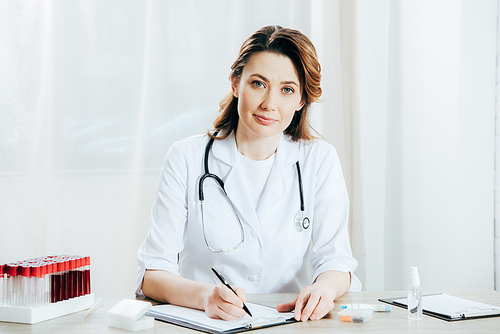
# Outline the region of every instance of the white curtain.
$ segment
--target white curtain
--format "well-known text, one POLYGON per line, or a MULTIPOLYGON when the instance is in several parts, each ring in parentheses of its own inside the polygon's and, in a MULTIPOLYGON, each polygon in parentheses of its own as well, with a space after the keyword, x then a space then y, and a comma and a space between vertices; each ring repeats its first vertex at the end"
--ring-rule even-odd
POLYGON ((410 265, 419 266, 424 289, 493 289, 493 251, 495 75, 497 1, 449 0, 409 2, 387 0, 233 1, 35 1, 9 0, 0 3, 0 263, 51 254, 91 255, 94 292, 99 295, 132 295, 135 289, 137 248, 147 233, 158 173, 167 150, 175 140, 210 129, 221 97, 229 88, 229 69, 244 38, 263 25, 276 24, 301 30, 315 42, 323 68, 323 103, 314 105, 313 125, 339 152, 351 199, 351 230, 353 251, 360 264, 357 273, 367 290, 405 290, 410 265))
POLYGON ((289 0, 271 1, 123 1, 7 0, 0 3, 0 263, 53 254, 91 255, 93 290, 98 296, 131 295, 135 292, 136 269, 136 253, 149 228, 149 217, 160 167, 167 150, 174 141, 190 135, 206 132, 217 114, 219 100, 229 89, 229 71, 243 40, 261 26, 276 24, 300 30, 310 37, 317 46, 324 69, 324 104, 315 107, 314 122, 317 129, 338 148, 348 176, 348 150, 345 145, 348 101, 342 102, 350 93, 351 85, 344 86, 349 74, 342 61, 349 63, 349 49, 342 55, 340 47, 350 43, 340 37, 352 32, 351 7, 350 2, 289 0))
POLYGON ((494 163, 497 33, 497 1, 451 0, 425 1, 357 0, 357 53, 358 57, 356 121, 352 130, 359 146, 354 147, 359 186, 352 199, 356 206, 354 214, 355 238, 363 247, 356 248, 358 260, 363 263, 360 274, 367 290, 404 290, 409 283, 409 266, 418 266, 424 290, 473 290, 494 288, 494 163))

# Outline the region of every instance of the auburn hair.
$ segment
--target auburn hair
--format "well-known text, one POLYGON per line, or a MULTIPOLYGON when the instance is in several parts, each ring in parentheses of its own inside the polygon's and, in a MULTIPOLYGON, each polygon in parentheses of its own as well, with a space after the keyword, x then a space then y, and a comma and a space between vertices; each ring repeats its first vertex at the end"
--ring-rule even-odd
MULTIPOLYGON (((300 110, 296 111, 289 126, 283 131, 295 141, 303 139, 310 140, 314 138, 308 118, 310 104, 318 101, 322 93, 321 85, 321 68, 315 48, 310 39, 299 31, 279 26, 266 26, 258 30, 245 40, 240 49, 239 55, 231 67, 231 78, 239 82, 244 68, 254 53, 265 51, 282 55, 287 57, 292 61, 299 77, 300 84, 302 88, 301 97, 304 104, 300 110)), ((230 90, 223 98, 220 103, 219 114, 213 124, 214 132, 218 133, 217 137, 209 133, 211 137, 218 139, 226 138, 237 129, 239 117, 237 108, 238 100, 230 90)))

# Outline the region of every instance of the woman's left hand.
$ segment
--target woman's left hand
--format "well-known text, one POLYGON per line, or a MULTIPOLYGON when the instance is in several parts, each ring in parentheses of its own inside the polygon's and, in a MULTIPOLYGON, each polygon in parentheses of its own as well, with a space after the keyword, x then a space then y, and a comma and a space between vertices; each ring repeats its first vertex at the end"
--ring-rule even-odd
POLYGON ((277 308, 278 312, 288 312, 294 310, 294 318, 298 321, 317 320, 322 318, 334 308, 334 300, 344 294, 348 289, 350 285, 350 277, 349 273, 334 271, 330 271, 320 274, 313 285, 304 287, 294 300, 290 302, 278 305, 277 308))

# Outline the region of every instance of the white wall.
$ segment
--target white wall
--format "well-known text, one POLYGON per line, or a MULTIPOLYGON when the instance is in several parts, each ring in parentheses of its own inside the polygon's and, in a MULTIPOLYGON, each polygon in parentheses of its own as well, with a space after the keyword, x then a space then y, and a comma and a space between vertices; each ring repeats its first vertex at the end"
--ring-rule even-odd
POLYGON ((495 75, 497 1, 448 0, 430 1, 374 1, 360 0, 358 4, 359 99, 361 156, 363 191, 360 197, 364 207, 365 270, 365 289, 370 290, 402 290, 408 284, 409 266, 418 266, 424 289, 492 289, 494 285, 493 244, 493 220, 495 75))

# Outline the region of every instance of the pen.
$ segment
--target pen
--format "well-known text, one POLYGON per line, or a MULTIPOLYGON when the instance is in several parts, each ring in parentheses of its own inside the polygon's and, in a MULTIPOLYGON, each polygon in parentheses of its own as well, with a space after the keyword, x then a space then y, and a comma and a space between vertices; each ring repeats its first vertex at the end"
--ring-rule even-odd
MULTIPOLYGON (((221 282, 223 284, 227 287, 236 295, 238 294, 233 290, 233 289, 222 275, 212 266, 212 268, 211 268, 214 273, 221 282)), ((246 305, 243 302, 243 308, 250 317, 253 317, 246 305)))
POLYGON ((391 305, 371 304, 342 304, 340 309, 360 309, 371 310, 375 312, 389 312, 393 309, 391 305))
POLYGON ((102 306, 103 302, 103 298, 102 297, 98 299, 85 314, 84 319, 86 318, 94 312, 101 306, 102 306))

